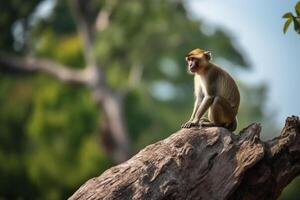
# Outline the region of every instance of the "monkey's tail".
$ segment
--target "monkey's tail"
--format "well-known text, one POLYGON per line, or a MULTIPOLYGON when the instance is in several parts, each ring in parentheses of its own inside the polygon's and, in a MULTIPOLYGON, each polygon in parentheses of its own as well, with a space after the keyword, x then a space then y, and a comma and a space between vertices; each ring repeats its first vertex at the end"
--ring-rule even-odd
POLYGON ((225 127, 229 130, 232 131, 232 132, 236 130, 237 126, 237 118, 235 118, 235 120, 225 127))

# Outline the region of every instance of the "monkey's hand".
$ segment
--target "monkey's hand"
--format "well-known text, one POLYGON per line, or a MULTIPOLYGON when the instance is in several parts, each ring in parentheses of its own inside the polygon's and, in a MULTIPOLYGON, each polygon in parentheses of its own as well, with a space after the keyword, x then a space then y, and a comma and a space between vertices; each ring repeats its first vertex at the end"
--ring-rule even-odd
POLYGON ((199 126, 199 122, 193 121, 189 121, 185 123, 180 127, 183 128, 189 128, 197 126, 199 126))

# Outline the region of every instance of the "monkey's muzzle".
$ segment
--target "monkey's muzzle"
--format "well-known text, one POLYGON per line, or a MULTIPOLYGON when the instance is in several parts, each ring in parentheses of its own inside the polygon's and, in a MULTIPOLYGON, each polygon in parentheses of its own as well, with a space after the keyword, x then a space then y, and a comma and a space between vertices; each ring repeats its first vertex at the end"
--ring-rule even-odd
POLYGON ((189 65, 189 70, 192 72, 196 72, 197 66, 195 63, 193 63, 189 65))

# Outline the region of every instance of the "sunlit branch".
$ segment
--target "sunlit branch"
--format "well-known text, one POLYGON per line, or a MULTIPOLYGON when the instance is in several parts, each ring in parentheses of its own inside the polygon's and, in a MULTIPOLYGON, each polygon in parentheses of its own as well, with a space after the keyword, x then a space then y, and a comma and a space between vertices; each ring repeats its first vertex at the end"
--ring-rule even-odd
POLYGON ((117 1, 111 0, 107 0, 106 2, 106 6, 100 10, 96 18, 95 25, 96 30, 98 31, 102 31, 108 27, 110 22, 109 20, 109 16, 110 18, 114 6, 116 2, 117 1))
POLYGON ((16 56, 4 53, 0 53, 0 62, 1 68, 6 67, 12 68, 18 70, 30 72, 41 72, 52 76, 58 79, 63 82, 78 84, 89 84, 89 72, 88 74, 86 70, 79 70, 71 69, 70 67, 60 64, 50 60, 37 58, 29 56, 23 57, 23 58, 16 56))

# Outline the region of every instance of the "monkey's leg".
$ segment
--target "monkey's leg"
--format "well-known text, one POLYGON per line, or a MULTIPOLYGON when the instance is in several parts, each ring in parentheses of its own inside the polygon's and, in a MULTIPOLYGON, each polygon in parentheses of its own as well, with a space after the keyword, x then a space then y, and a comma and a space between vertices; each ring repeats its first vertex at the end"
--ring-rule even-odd
POLYGON ((201 125, 198 123, 202 120, 206 120, 204 119, 202 119, 202 117, 211 105, 213 101, 214 98, 211 96, 207 96, 205 97, 204 97, 194 115, 194 119, 193 117, 192 121, 187 122, 183 127, 184 128, 189 128, 193 126, 197 126, 201 125))
POLYGON ((238 124, 236 116, 234 120, 234 121, 228 125, 226 125, 226 128, 231 131, 235 131, 237 127, 238 124))
POLYGON ((232 127, 229 129, 232 130, 236 128, 236 126, 233 126, 235 122, 236 122, 235 115, 234 111, 229 103, 225 98, 218 96, 216 96, 209 110, 208 117, 209 115, 209 120, 213 123, 206 125, 208 124, 203 124, 203 126, 214 126, 212 125, 218 126, 222 126, 227 128, 232 125, 232 127))

